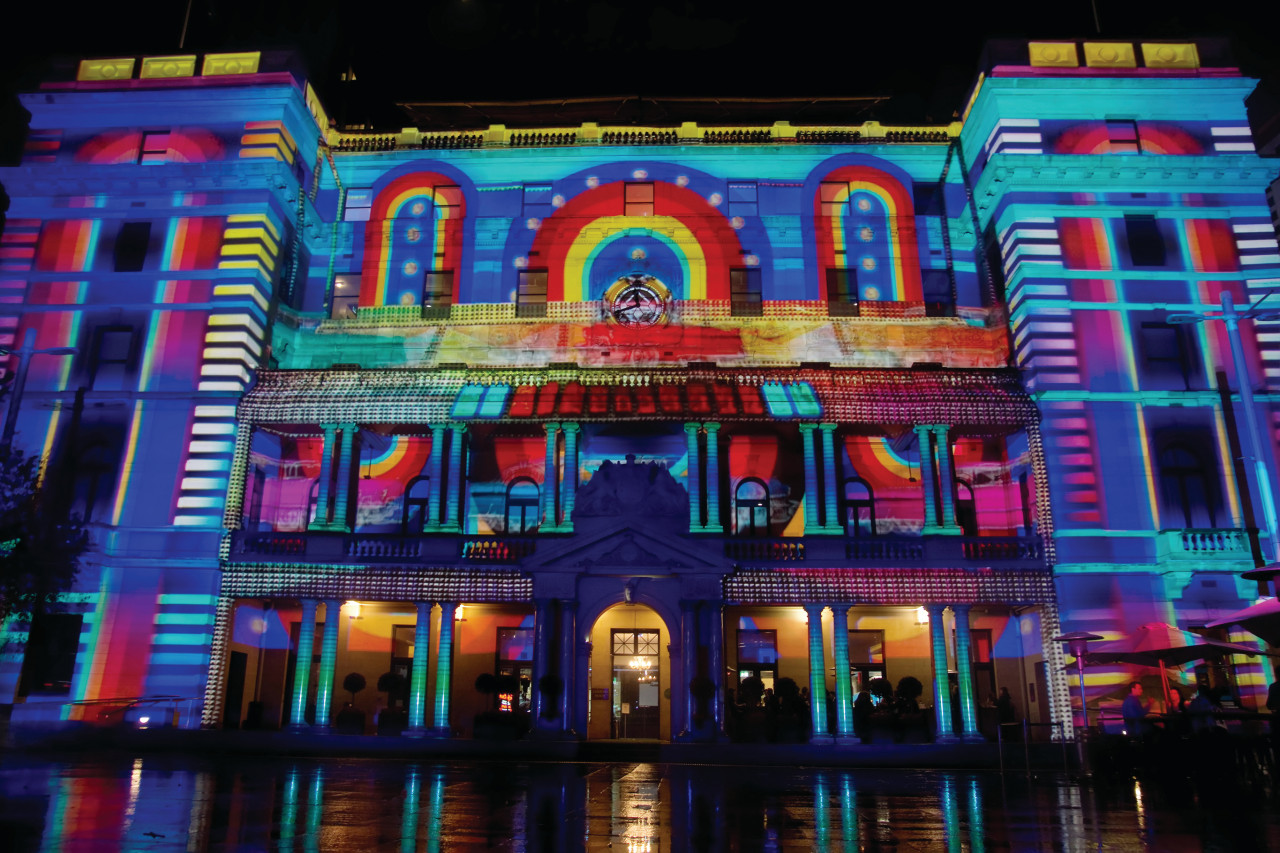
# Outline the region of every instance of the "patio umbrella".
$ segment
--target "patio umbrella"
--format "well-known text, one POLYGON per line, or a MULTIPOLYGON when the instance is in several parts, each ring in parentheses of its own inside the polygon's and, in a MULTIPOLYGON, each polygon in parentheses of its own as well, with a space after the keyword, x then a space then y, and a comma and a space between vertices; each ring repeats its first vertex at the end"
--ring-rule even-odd
POLYGON ((1149 623, 1141 626, 1124 639, 1098 644, 1085 654, 1085 660, 1091 664, 1125 663, 1159 668, 1167 706, 1170 701, 1165 667, 1178 666, 1196 660, 1234 654, 1254 656, 1262 653, 1257 648, 1235 643, 1205 638, 1164 623, 1149 623))
POLYGON ((1254 634, 1273 646, 1280 646, 1280 599, 1269 598, 1220 619, 1208 623, 1206 627, 1227 627, 1237 625, 1254 634))

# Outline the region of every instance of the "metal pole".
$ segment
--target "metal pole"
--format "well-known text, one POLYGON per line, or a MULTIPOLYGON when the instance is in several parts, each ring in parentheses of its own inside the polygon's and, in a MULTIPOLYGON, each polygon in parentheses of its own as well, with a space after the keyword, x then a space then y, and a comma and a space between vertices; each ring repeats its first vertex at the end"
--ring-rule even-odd
POLYGON ((1244 350, 1239 334, 1238 322, 1241 316, 1234 308, 1231 292, 1224 290, 1220 296, 1222 315, 1228 334, 1236 378, 1252 453, 1252 465, 1246 464, 1246 472, 1252 474, 1262 503, 1264 518, 1270 542, 1271 562, 1280 561, 1280 538, 1277 534, 1277 513, 1266 466, 1263 461, 1264 446, 1257 424, 1253 397, 1244 350))

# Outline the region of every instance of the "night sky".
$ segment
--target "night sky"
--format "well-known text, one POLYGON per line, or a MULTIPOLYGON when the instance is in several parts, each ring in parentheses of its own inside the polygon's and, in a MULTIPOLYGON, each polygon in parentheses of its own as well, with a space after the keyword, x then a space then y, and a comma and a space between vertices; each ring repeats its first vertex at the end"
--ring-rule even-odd
MULTIPOLYGON (((408 123, 395 105, 396 100, 467 101, 608 95, 685 96, 891 96, 876 117, 892 122, 944 122, 963 104, 985 38, 1180 38, 1196 34, 1232 37, 1240 64, 1253 74, 1273 75, 1278 67, 1273 30, 1255 20, 1262 3, 1233 1, 1144 3, 1137 0, 1095 0, 1103 30, 1097 34, 1092 3, 1006 2, 932 3, 787 1, 778 3, 665 0, 630 4, 597 0, 390 0, 315 0, 192 0, 184 52, 273 48, 299 49, 332 116, 390 130, 408 123), (357 73, 354 85, 338 79, 349 66, 357 73)), ((10 92, 32 86, 59 58, 176 53, 183 26, 185 0, 135 0, 122 4, 43 1, 24 8, 37 19, 20 28, 11 22, 3 58, 4 121, 11 125, 17 116, 10 92)))

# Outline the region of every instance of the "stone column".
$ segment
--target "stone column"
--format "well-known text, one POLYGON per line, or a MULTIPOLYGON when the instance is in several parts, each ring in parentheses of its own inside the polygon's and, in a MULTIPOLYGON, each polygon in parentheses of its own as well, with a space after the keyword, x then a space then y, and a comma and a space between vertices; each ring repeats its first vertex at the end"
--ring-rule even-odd
POLYGON ((929 630, 932 658, 935 717, 937 728, 937 741, 953 739, 949 683, 949 673, 944 620, 945 604, 931 604, 926 606, 929 617, 929 630))
POLYGON ((309 529, 323 529, 328 525, 330 517, 329 513, 332 473, 332 458, 334 451, 334 441, 338 426, 331 424, 321 426, 323 437, 323 445, 317 494, 315 518, 309 524, 309 529))
POLYGON ((557 504, 556 495, 559 485, 556 474, 556 444, 560 424, 553 422, 543 424, 546 435, 546 442, 544 460, 544 479, 542 493, 542 519, 538 530, 544 532, 551 532, 559 529, 556 513, 557 504))
POLYGON ((706 478, 707 509, 706 532, 717 533, 722 533, 724 529, 722 522, 722 508, 720 504, 718 462, 718 442, 717 437, 720 425, 716 423, 705 423, 704 427, 706 434, 707 469, 706 478))
POLYGON ((970 605, 953 605, 956 629, 956 652, 962 728, 961 737, 966 740, 982 740, 978 727, 972 673, 970 624, 969 623, 970 605))
POLYGON ((849 656, 848 615, 849 605, 832 605, 835 682, 837 705, 837 719, 836 736, 838 740, 847 741, 853 738, 851 665, 849 656))
POLYGON ((560 611, 559 654, 559 675, 562 681, 559 699, 560 727, 565 733, 571 734, 575 733, 572 718, 573 711, 572 702, 576 683, 575 670, 576 604, 573 599, 563 599, 559 601, 560 611))
POLYGON ((315 726, 327 729, 331 726, 332 697, 335 687, 336 658, 340 620, 341 601, 332 599, 324 601, 325 611, 324 624, 321 642, 321 658, 317 678, 317 697, 315 717, 315 726))
POLYGON ((335 489, 335 506, 332 527, 344 531, 350 530, 347 519, 349 503, 351 465, 353 460, 354 441, 358 428, 356 424, 342 424, 341 429, 342 435, 339 445, 335 489))
POLYGON ((311 663, 314 651, 315 627, 317 604, 316 599, 303 599, 293 687, 290 726, 296 728, 306 727, 305 714, 311 663))
POLYGON ((231 648, 234 599, 227 596, 219 596, 216 605, 212 641, 210 645, 210 659, 201 714, 201 729, 221 729, 223 722, 227 670, 231 648))
POLYGON ((442 424, 430 425, 431 437, 431 445, 428 463, 428 475, 430 479, 430 500, 425 527, 429 531, 441 530, 441 510, 443 499, 443 460, 445 428, 442 424))
POLYGON ((592 643, 585 640, 576 644, 575 675, 574 681, 576 688, 571 704, 573 708, 574 728, 580 737, 586 739, 588 731, 589 704, 591 700, 589 675, 592 650, 592 643))
POLYGON ((449 458, 448 492, 445 502, 445 529, 457 531, 463 528, 463 520, 460 515, 460 505, 464 491, 464 485, 462 481, 462 447, 467 426, 463 424, 450 424, 451 442, 449 458))
POLYGON ((420 736, 426 730, 426 698, 428 679, 429 658, 430 626, 433 603, 424 601, 416 602, 416 619, 411 673, 408 733, 420 736))
POLYGON ((807 615, 808 623, 809 676, 812 730, 810 741, 816 743, 830 743, 831 739, 827 730, 826 705, 825 657, 822 626, 822 615, 826 605, 805 605, 804 609, 807 615))
MULTIPOLYGON (((681 604, 681 651, 682 682, 680 686, 684 695, 684 722, 683 733, 687 738, 694 735, 697 700, 689 684, 697 677, 697 633, 698 601, 683 600, 681 604)), ((677 697, 682 694, 674 692, 677 697)))
POLYGON ((434 715, 434 730, 439 736, 448 737, 452 734, 449 720, 454 624, 454 620, 457 604, 441 602, 440 606, 441 610, 441 621, 437 667, 434 715))
POLYGON ((949 426, 935 424, 932 428, 936 437, 938 460, 938 487, 941 499, 941 516, 940 520, 941 532, 957 535, 963 531, 957 526, 955 515, 955 503, 956 485, 954 476, 951 447, 949 436, 949 426))
POLYGON ((708 667, 710 676, 715 688, 711 701, 711 707, 714 724, 714 731, 717 738, 723 737, 725 730, 724 721, 725 669, 723 620, 722 615, 723 601, 707 601, 706 608, 710 624, 708 658, 708 667))
POLYGON ((820 500, 815 451, 815 432, 817 425, 810 423, 802 423, 798 425, 801 434, 802 444, 805 489, 804 502, 803 531, 806 536, 822 532, 819 516, 820 500))
POLYGON ((541 684, 543 677, 551 673, 550 659, 550 647, 552 631, 551 620, 551 600, 543 598, 535 599, 534 652, 531 690, 532 694, 531 709, 533 728, 542 728, 545 724, 547 710, 541 684))
POLYGON ((926 425, 918 425, 913 428, 918 438, 922 489, 924 497, 924 534, 938 533, 937 508, 937 496, 935 474, 935 460, 932 441, 933 427, 926 425))
POLYGON ((837 490, 839 485, 839 473, 838 450, 836 444, 836 423, 819 424, 819 429, 823 439, 824 489, 825 494, 824 507, 824 531, 834 534, 843 534, 843 526, 839 511, 839 498, 837 490))
POLYGON ((699 424, 687 422, 684 426, 687 442, 687 484, 690 506, 689 532, 704 532, 701 515, 700 460, 698 450, 698 440, 699 424))
POLYGON ((573 528, 572 517, 578 485, 578 437, 580 430, 580 425, 576 423, 562 423, 561 428, 565 434, 563 497, 561 502, 562 512, 561 531, 572 532, 573 528))

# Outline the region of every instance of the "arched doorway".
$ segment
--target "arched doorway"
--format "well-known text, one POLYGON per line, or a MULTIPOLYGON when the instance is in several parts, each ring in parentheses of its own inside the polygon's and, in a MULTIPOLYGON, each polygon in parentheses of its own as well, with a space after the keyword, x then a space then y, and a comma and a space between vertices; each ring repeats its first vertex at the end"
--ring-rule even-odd
POLYGON ((599 616, 591 630, 590 703, 588 734, 589 739, 654 739, 669 740, 671 736, 671 663, 669 653, 670 636, 667 626, 656 611, 641 603, 624 603, 610 607, 599 616))

